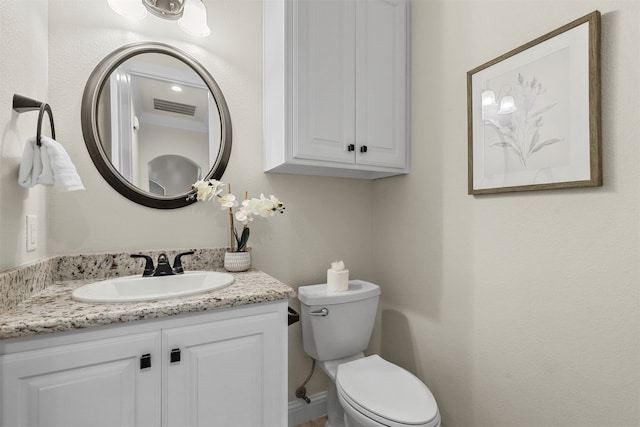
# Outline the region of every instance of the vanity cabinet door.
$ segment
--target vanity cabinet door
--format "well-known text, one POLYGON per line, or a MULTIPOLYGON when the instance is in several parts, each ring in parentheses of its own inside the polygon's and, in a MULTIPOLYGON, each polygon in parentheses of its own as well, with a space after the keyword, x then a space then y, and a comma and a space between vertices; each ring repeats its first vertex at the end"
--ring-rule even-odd
POLYGON ((160 410, 161 364, 159 358, 152 359, 150 368, 141 369, 141 356, 147 354, 160 355, 160 332, 153 332, 51 347, 44 349, 20 352, 0 356, 0 377, 2 381, 1 411, 2 427, 84 427, 90 425, 95 427, 132 426, 158 426, 160 422, 160 410))
POLYGON ((277 310, 261 314, 163 330, 163 353, 167 355, 167 363, 163 366, 165 382, 164 386, 163 425, 167 427, 204 426, 232 427, 243 426, 260 427, 283 426, 287 424, 286 397, 286 304, 277 304, 277 310))

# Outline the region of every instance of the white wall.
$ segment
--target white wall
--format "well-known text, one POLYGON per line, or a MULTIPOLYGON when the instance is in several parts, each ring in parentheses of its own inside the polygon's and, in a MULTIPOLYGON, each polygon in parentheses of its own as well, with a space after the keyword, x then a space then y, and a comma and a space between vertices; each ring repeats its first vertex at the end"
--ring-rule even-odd
MULTIPOLYGON (((45 192, 38 188, 27 190, 17 185, 18 170, 25 140, 36 135, 38 111, 20 114, 12 110, 12 98, 15 93, 37 100, 46 101, 48 97, 48 64, 47 41, 48 25, 46 0, 21 1, 17 0, 0 0, 0 99, 2 107, 0 111, 0 271, 39 259, 46 254, 46 238, 45 221, 46 215, 45 192), (38 223, 40 231, 38 249, 33 252, 26 252, 26 214, 39 214, 38 223)), ((48 119, 45 115, 43 130, 43 135, 49 135, 48 119)))
POLYGON ((417 373, 435 394, 447 426, 537 427, 542 426, 640 426, 640 312, 639 271, 640 179, 639 80, 640 2, 635 0, 609 1, 571 1, 417 0, 413 2, 412 69, 412 174, 375 182, 374 200, 384 200, 375 209, 375 276, 382 286, 383 303, 374 345, 383 355, 417 373), (546 191, 472 197, 467 194, 466 72, 504 53, 596 9, 602 11, 603 188, 546 191))
MULTIPOLYGON (((636 0, 604 1, 578 0, 417 0, 413 1, 412 129, 412 173, 406 176, 370 182, 341 179, 262 174, 261 170, 262 106, 261 2, 257 0, 206 0, 213 35, 204 41, 188 37, 171 24, 149 18, 137 24, 128 24, 108 9, 105 1, 49 0, 49 44, 47 53, 47 1, 0 0, 0 105, 1 142, 0 153, 0 270, 48 255, 198 246, 226 245, 225 217, 204 203, 174 211, 160 211, 135 205, 114 192, 95 170, 85 148, 80 127, 80 105, 84 83, 97 62, 119 45, 140 40, 166 41, 194 55, 216 77, 230 105, 235 143, 226 177, 238 191, 274 193, 287 203, 287 213, 255 225, 253 231, 254 265, 293 286, 322 282, 328 262, 344 258, 354 276, 379 282, 383 288, 383 301, 372 349, 416 373, 432 388, 448 426, 637 426, 640 422, 640 298, 638 287, 640 175, 638 142, 640 2, 636 0), (466 195, 466 71, 597 8, 603 12, 603 105, 604 187, 475 197, 466 195), (13 115, 10 108, 13 91, 48 99, 54 109, 58 136, 76 164, 88 191, 71 193, 19 189, 15 183, 23 141, 35 132, 35 117, 13 115), (24 253, 23 216, 31 211, 39 214, 49 251, 24 253)), ((299 324, 290 328, 290 395, 307 374, 310 362, 302 352, 299 324)), ((307 390, 313 394, 327 385, 317 372, 307 390)))
MULTIPOLYGON (((3 126, 0 189, 1 270, 51 255, 171 248, 226 246, 228 233, 226 216, 213 206, 202 203, 173 211, 156 210, 136 205, 116 193, 102 178, 93 165, 84 144, 80 123, 80 108, 84 84, 97 63, 115 48, 127 43, 141 41, 166 42, 186 51, 203 64, 217 80, 229 104, 233 126, 233 148, 229 166, 222 180, 230 182, 238 195, 247 189, 251 195, 276 194, 286 205, 286 214, 252 224, 253 265, 292 286, 323 282, 329 262, 343 258, 355 276, 368 277, 372 252, 373 219, 370 214, 372 182, 355 180, 263 174, 262 168, 262 3, 258 0, 206 0, 213 35, 207 39, 192 38, 181 31, 176 24, 149 17, 135 24, 127 22, 108 8, 106 1, 52 0, 48 2, 43 1, 0 0, 0 58, 0 101, 0 122, 3 126), (10 110, 13 91, 47 100, 52 105, 56 122, 57 139, 64 145, 78 169, 88 191, 67 193, 48 189, 21 190, 17 185, 17 171, 24 140, 34 134, 37 116, 17 118, 10 110), (41 219, 42 250, 32 255, 24 252, 24 214, 36 212, 41 219)), ((290 389, 294 390, 307 375, 311 360, 302 352, 299 323, 290 328, 290 389)), ((319 376, 310 387, 315 392, 326 388, 325 380, 319 376)))

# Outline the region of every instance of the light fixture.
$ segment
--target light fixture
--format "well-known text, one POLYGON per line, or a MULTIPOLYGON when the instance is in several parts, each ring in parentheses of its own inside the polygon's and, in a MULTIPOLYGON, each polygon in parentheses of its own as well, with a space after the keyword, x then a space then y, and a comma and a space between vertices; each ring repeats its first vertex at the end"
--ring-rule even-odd
POLYGON ((184 0, 185 3, 183 16, 178 22, 178 24, 182 30, 195 36, 206 37, 210 34, 210 30, 207 24, 207 19, 206 8, 202 0, 184 0))
POLYGON ((177 92, 181 92, 183 91, 182 87, 181 87, 177 85, 173 85, 170 87, 172 91, 177 92))
POLYGON ((189 34, 201 37, 205 37, 210 34, 210 30, 207 24, 207 19, 206 8, 202 0, 107 0, 110 7, 117 13, 130 19, 137 20, 145 18, 148 12, 157 17, 169 20, 177 20, 181 29, 189 34))
POLYGON ((178 20, 183 16, 184 6, 184 0, 142 0, 142 3, 151 14, 157 17, 170 20, 178 20))

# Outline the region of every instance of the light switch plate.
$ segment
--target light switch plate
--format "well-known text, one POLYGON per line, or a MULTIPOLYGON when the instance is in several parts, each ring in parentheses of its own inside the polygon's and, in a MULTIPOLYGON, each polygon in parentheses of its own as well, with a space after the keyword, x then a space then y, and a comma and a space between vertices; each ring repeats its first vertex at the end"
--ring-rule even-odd
POLYGON ((27 252, 35 251, 37 248, 37 215, 26 215, 26 248, 27 252))

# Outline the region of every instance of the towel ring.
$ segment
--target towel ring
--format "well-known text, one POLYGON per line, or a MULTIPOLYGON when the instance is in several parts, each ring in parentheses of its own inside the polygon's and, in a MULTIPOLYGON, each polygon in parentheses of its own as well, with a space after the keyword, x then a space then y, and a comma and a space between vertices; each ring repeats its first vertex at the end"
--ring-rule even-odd
POLYGON ((40 138, 41 140, 42 122, 45 111, 47 113, 49 118, 50 126, 52 137, 52 139, 55 139, 55 129, 53 117, 51 108, 50 108, 49 104, 44 103, 40 106, 37 126, 37 130, 36 141, 38 146, 41 146, 40 138))
POLYGON ((55 139, 55 130, 53 116, 51 107, 48 104, 28 98, 18 94, 14 94, 13 99, 13 108, 16 112, 21 113, 31 111, 39 110, 39 114, 37 124, 37 128, 36 141, 38 146, 41 146, 42 122, 45 111, 49 117, 52 139, 55 139))

